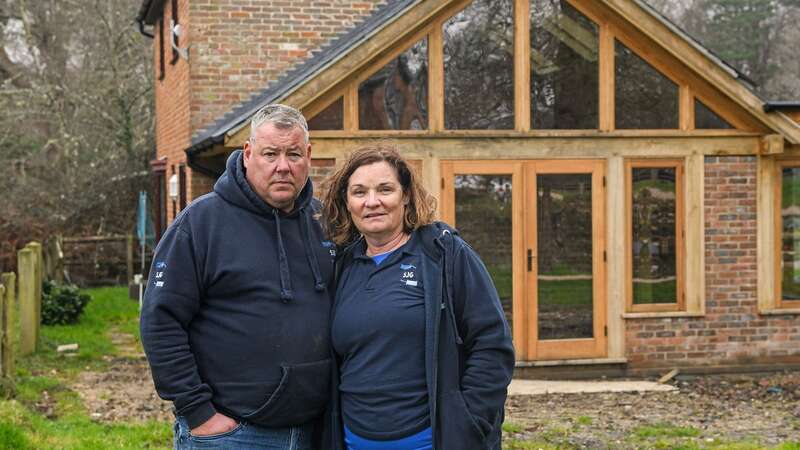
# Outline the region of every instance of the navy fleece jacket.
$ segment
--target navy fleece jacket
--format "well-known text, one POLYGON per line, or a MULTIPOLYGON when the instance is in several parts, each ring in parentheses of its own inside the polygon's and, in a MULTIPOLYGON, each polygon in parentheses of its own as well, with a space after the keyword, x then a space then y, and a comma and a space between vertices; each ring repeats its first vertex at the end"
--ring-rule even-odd
POLYGON ((305 423, 323 412, 329 397, 329 322, 330 300, 326 287, 333 267, 333 246, 326 241, 315 217, 310 179, 306 184, 289 215, 273 208, 256 195, 246 180, 241 151, 235 151, 228 160, 226 171, 214 186, 214 191, 193 201, 176 219, 162 238, 156 249, 141 312, 141 337, 159 396, 174 403, 176 414, 186 417, 191 428, 199 426, 217 412, 265 426, 279 427, 305 423))

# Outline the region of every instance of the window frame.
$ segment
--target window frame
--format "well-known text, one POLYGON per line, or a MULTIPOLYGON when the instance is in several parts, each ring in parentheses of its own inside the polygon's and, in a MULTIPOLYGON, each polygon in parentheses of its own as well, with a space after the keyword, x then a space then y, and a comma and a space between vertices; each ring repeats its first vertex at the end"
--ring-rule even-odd
POLYGON ((631 313, 687 312, 686 297, 685 268, 686 242, 685 205, 685 163, 683 159, 637 159, 625 159, 625 202, 626 208, 625 215, 626 219, 625 228, 625 266, 626 300, 626 312, 631 313), (633 271, 633 257, 632 253, 633 237, 633 206, 632 171, 638 168, 675 168, 676 179, 675 184, 676 193, 675 230, 676 267, 676 303, 640 304, 634 304, 633 271))
POLYGON ((171 26, 169 31, 170 39, 170 45, 172 49, 172 57, 171 55, 170 65, 175 65, 179 59, 179 54, 178 49, 180 45, 179 36, 174 33, 174 26, 179 24, 178 5, 178 0, 171 0, 171 17, 172 15, 171 26), (172 39, 174 35, 174 44, 176 45, 172 46, 172 39))
POLYGON ((598 27, 598 126, 594 129, 532 129, 530 105, 531 97, 530 52, 531 26, 530 17, 531 0, 513 0, 514 86, 514 106, 515 126, 510 129, 483 130, 479 129, 450 130, 445 128, 443 34, 442 25, 470 4, 467 0, 459 2, 439 12, 393 42, 389 47, 378 49, 370 56, 350 68, 349 72, 323 93, 308 98, 300 107, 316 114, 322 110, 318 103, 328 103, 333 97, 344 96, 344 130, 319 130, 314 132, 314 137, 431 136, 530 136, 621 136, 740 136, 750 134, 759 127, 746 118, 742 111, 727 110, 734 106, 684 67, 674 57, 656 46, 637 31, 625 28, 621 23, 606 16, 604 10, 591 2, 579 0, 565 0, 568 4, 598 27), (363 80, 425 36, 428 40, 428 127, 424 130, 360 130, 358 122, 358 86, 363 80), (617 42, 624 46, 658 73, 677 86, 678 127, 666 129, 616 129, 615 102, 616 57, 615 46, 617 42), (697 98, 730 125, 732 129, 696 130, 693 99, 697 98))
POLYGON ((782 237, 783 225, 781 213, 783 192, 782 188, 783 184, 783 168, 800 168, 800 158, 788 158, 775 160, 775 178, 773 196, 774 249, 773 254, 775 291, 774 302, 774 308, 777 310, 800 310, 800 300, 784 300, 782 296, 783 290, 782 280, 783 276, 782 261, 782 237))

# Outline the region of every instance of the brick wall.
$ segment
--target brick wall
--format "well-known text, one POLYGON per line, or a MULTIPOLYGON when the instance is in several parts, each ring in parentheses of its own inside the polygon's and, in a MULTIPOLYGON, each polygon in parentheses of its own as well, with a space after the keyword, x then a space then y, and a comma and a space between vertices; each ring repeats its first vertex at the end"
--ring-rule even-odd
MULTIPOLYGON (((181 48, 190 47, 190 62, 180 58, 175 64, 170 64, 172 57, 169 29, 169 23, 173 16, 171 1, 164 1, 164 23, 165 77, 159 81, 159 33, 156 25, 154 43, 156 118, 156 141, 158 158, 167 158, 167 179, 182 164, 186 164, 185 149, 189 147, 193 135, 240 103, 266 87, 288 69, 309 57, 314 50, 359 22, 386 0, 362 0, 358 1, 330 0, 326 1, 242 0, 221 2, 217 0, 178 0, 178 21, 185 32, 179 43, 181 48)), ((190 200, 212 190, 214 180, 202 174, 194 173, 187 166, 186 173, 187 196, 190 200)), ((167 201, 167 215, 170 222, 176 215, 171 202, 167 201)), ((322 166, 312 170, 312 176, 321 178, 326 169, 322 166)))
POLYGON ((756 157, 743 157, 706 157, 705 165, 706 316, 695 318, 640 319, 626 321, 626 337, 627 357, 632 368, 742 365, 783 361, 800 362, 800 315, 766 316, 758 314, 756 292, 757 275, 756 246, 756 157))
MULTIPOLYGON (((179 164, 186 164, 185 150, 190 145, 191 131, 189 120, 189 109, 191 98, 189 74, 189 65, 185 59, 179 58, 174 64, 170 63, 172 57, 169 24, 173 16, 171 1, 165 1, 164 10, 164 46, 165 69, 163 79, 159 79, 159 56, 160 39, 158 26, 155 27, 154 49, 155 87, 156 122, 156 144, 158 158, 167 157, 166 178, 177 172, 179 164)), ((190 18, 188 14, 189 0, 178 0, 178 17, 180 25, 186 29, 190 24, 190 18)), ((167 210, 168 222, 174 218, 175 212, 171 201, 167 201, 167 210)), ((187 191, 191 184, 191 171, 187 169, 187 191)), ((186 47, 186 38, 181 38, 180 47, 186 47)))
POLYGON ((192 0, 190 4, 192 21, 192 96, 191 119, 192 129, 196 131, 206 127, 236 104, 248 100, 250 96, 266 87, 293 66, 309 57, 312 51, 353 26, 372 12, 377 5, 387 2, 383 0, 328 0, 324 1, 300 0, 241 0, 222 2, 215 0, 192 0))

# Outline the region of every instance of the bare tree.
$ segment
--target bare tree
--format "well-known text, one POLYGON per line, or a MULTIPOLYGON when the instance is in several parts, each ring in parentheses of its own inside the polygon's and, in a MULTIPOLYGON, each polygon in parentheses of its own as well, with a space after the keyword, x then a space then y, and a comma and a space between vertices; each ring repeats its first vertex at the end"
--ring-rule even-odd
POLYGON ((0 238, 8 250, 15 242, 43 238, 54 232, 69 234, 130 231, 134 223, 137 191, 147 188, 147 163, 153 148, 152 71, 151 41, 142 38, 135 29, 132 16, 139 4, 138 0, 0 0, 0 193, 0 238))

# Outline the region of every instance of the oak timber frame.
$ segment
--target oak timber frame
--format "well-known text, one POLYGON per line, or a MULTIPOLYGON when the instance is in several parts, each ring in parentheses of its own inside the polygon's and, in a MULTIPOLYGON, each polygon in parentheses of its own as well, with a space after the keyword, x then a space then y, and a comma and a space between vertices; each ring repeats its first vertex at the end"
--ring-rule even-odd
MULTIPOLYGON (((541 160, 556 161, 569 165, 588 160, 602 162, 607 180, 603 201, 606 206, 602 236, 607 258, 602 279, 604 318, 609 333, 601 351, 574 357, 538 350, 531 310, 526 310, 524 271, 513 275, 513 305, 516 322, 530 325, 513 329, 519 360, 561 360, 575 358, 623 359, 625 355, 625 319, 700 316, 705 313, 704 157, 711 156, 755 155, 759 162, 758 248, 759 256, 759 310, 765 314, 776 309, 776 289, 780 234, 774 225, 776 214, 777 161, 783 158, 784 140, 789 144, 785 153, 799 155, 800 128, 782 113, 765 114, 758 99, 724 70, 632 0, 567 0, 570 4, 598 26, 598 130, 531 130, 529 0, 514 0, 514 130, 445 130, 443 44, 442 25, 471 2, 467 0, 423 0, 351 51, 277 100, 300 108, 309 119, 342 97, 343 101, 343 130, 311 132, 314 158, 335 158, 338 165, 351 150, 387 137, 409 159, 418 160, 426 188, 440 200, 440 218, 455 217, 447 182, 455 167, 479 167, 482 171, 502 170, 521 180, 527 176, 523 164, 541 160), (627 265, 629 238, 627 231, 630 189, 626 185, 627 164, 646 160, 645 165, 668 163, 682 166, 680 223, 685 233, 681 285, 685 295, 676 308, 665 310, 630 307, 632 286, 627 265), (428 130, 359 130, 358 84, 426 36, 428 40, 428 130), (678 86, 679 128, 671 130, 616 130, 615 125, 615 41, 619 41, 678 86), (736 129, 730 130, 695 130, 695 99, 701 102, 736 129), (516 321, 518 310, 526 320, 516 321)), ((524 242, 526 210, 514 195, 514 265, 524 265, 524 242)), ((250 134, 246 122, 226 134, 224 143, 206 154, 223 154, 241 146, 250 134)))

